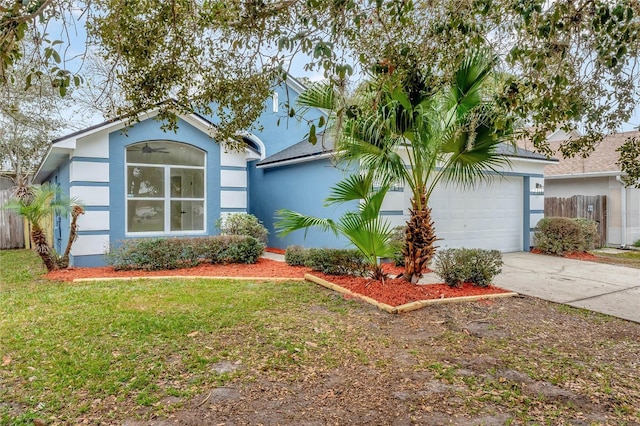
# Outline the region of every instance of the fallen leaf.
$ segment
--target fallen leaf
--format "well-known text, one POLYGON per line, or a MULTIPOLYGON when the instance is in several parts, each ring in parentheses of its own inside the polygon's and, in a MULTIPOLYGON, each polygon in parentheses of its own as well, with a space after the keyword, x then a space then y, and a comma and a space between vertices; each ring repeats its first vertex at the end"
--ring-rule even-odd
POLYGON ((11 362, 11 357, 9 356, 4 356, 3 359, 2 366, 8 366, 11 362))
POLYGON ((199 335, 201 333, 198 331, 194 331, 186 335, 189 337, 194 337, 199 335))

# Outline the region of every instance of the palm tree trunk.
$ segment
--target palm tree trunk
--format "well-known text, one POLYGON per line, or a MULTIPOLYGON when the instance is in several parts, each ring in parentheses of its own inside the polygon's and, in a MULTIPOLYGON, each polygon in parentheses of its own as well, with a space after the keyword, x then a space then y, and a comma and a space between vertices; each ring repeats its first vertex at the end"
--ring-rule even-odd
POLYGON ((422 195, 422 199, 420 204, 416 203, 415 199, 412 199, 412 207, 410 210, 410 218, 407 223, 406 232, 406 242, 404 250, 405 262, 405 269, 404 278, 415 285, 422 276, 422 272, 427 266, 429 262, 435 254, 435 249, 434 244, 437 239, 435 233, 434 225, 431 215, 431 208, 427 207, 426 202, 426 197, 422 195))
POLYGON ((63 269, 68 267, 69 261, 69 257, 71 249, 73 243, 77 238, 77 220, 79 215, 84 214, 84 209, 80 206, 77 205, 73 207, 71 214, 70 232, 66 248, 64 253, 62 257, 60 258, 58 266, 63 269))
POLYGON ((34 248, 43 261, 48 271, 52 271, 58 269, 58 266, 54 259, 52 255, 51 250, 46 240, 46 236, 44 232, 40 227, 35 224, 32 224, 31 237, 34 244, 34 248))

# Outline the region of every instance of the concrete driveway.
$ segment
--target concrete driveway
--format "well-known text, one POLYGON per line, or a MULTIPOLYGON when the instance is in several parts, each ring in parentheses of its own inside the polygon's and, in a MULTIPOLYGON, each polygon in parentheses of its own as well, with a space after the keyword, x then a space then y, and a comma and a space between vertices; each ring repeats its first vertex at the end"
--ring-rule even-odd
POLYGON ((512 291, 546 300, 607 314, 640 323, 640 269, 556 257, 522 252, 517 253, 507 253, 503 255, 504 264, 502 273, 494 281, 495 285, 512 291))

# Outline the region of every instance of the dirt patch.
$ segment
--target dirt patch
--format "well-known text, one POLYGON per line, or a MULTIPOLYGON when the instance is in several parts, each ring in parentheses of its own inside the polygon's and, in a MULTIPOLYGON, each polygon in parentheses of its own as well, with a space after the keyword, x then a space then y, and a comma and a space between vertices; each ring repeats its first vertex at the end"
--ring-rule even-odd
POLYGON ((199 395, 169 416, 177 425, 226 424, 294 424, 317 425, 335 424, 424 425, 581 424, 639 424, 640 387, 636 379, 639 360, 640 325, 614 319, 601 322, 602 316, 586 317, 569 313, 553 304, 532 298, 498 300, 489 305, 477 303, 433 306, 407 315, 389 317, 365 305, 354 315, 343 316, 330 310, 315 320, 318 327, 329 325, 337 332, 353 335, 358 342, 348 347, 317 348, 307 355, 318 361, 298 364, 279 371, 251 370, 223 388, 216 388, 199 395), (611 335, 622 336, 618 344, 626 347, 627 352, 611 351, 611 335))

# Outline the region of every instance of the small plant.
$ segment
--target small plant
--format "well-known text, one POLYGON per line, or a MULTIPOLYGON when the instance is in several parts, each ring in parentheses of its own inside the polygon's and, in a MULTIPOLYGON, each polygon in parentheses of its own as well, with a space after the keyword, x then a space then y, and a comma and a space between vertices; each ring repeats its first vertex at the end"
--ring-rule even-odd
POLYGON ((309 267, 313 270, 332 275, 345 275, 366 276, 369 270, 369 266, 366 258, 358 249, 341 249, 313 248, 308 250, 306 257, 305 266, 309 267))
POLYGON ((632 245, 635 247, 636 247, 640 248, 640 239, 637 239, 639 240, 635 241, 632 245))
POLYGON ((389 242, 389 245, 392 251, 392 255, 391 258, 394 262, 395 266, 405 266, 405 260, 404 251, 406 244, 406 226, 398 226, 393 229, 389 242))
POLYGON ((293 266, 304 266, 306 262, 308 255, 308 249, 303 248, 302 246, 296 245, 288 246, 285 253, 285 261, 288 265, 293 266))
POLYGON ((216 222, 216 227, 225 235, 247 235, 255 238, 265 244, 267 243, 269 233, 267 229, 257 217, 251 214, 243 213, 235 213, 219 218, 216 222))
POLYGON ((534 246, 542 252, 552 254, 561 255, 572 252, 586 252, 595 248, 598 236, 596 223, 586 219, 575 219, 559 217, 542 218, 538 223, 536 232, 534 235, 534 246))
POLYGON ((463 248, 459 249, 445 249, 438 251, 433 263, 433 270, 437 274, 450 286, 461 286, 465 281, 481 287, 485 287, 489 285, 495 276, 501 272, 501 268, 503 264, 501 253, 497 250, 470 249, 463 248))

